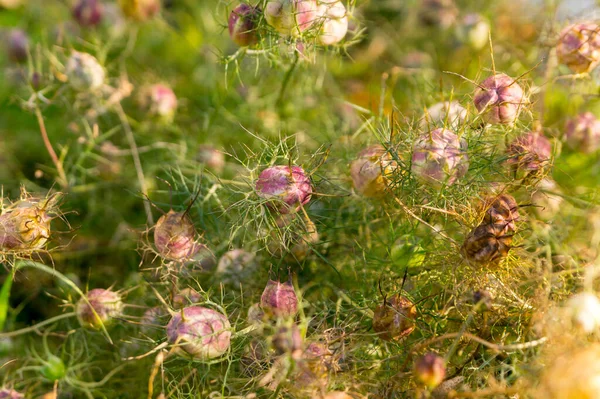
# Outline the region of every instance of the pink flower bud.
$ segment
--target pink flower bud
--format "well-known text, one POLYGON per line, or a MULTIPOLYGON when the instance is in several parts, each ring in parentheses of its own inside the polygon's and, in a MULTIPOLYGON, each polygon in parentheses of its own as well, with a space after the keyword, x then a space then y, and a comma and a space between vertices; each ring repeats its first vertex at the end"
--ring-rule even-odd
POLYGON ((570 120, 566 124, 565 131, 566 143, 571 149, 587 153, 592 153, 600 149, 600 121, 590 112, 585 112, 570 120))
POLYGON ((102 325, 108 325, 116 318, 121 316, 123 308, 123 302, 119 293, 103 289, 93 289, 86 294, 87 302, 82 298, 78 301, 76 308, 77 317, 81 326, 94 329, 100 329, 102 325))
POLYGON ((218 150, 214 146, 207 144, 203 144, 198 147, 198 150, 196 156, 196 160, 204 165, 218 174, 221 173, 225 165, 225 156, 223 152, 218 150))
POLYGON ((269 280, 262 294, 260 304, 262 309, 271 313, 277 317, 287 318, 288 317, 292 317, 297 313, 298 305, 298 300, 294 288, 290 282, 281 283, 273 280, 269 280))
POLYGON ((458 9, 454 1, 455 0, 421 0, 419 11, 419 19, 424 25, 431 26, 438 26, 442 28, 448 28, 454 23, 458 14, 458 9))
POLYGON ((100 88, 104 84, 105 76, 105 72, 103 68, 99 63, 96 58, 89 54, 74 51, 68 60, 66 66, 66 73, 69 82, 74 89, 80 91, 94 91, 100 88))
POLYGON ((468 157, 466 153, 467 144, 449 129, 438 128, 430 132, 423 134, 418 138, 413 147, 412 164, 411 170, 420 180, 435 187, 439 187, 444 184, 449 185, 455 184, 456 180, 465 175, 468 169, 468 157))
POLYGON ((0 248, 7 250, 12 250, 16 251, 25 250, 35 250, 43 248, 50 237, 50 226, 52 218, 48 211, 47 206, 36 202, 31 202, 28 200, 22 200, 10 207, 5 209, 0 218, 0 248))
POLYGON ((72 9, 72 14, 74 19, 82 26, 87 27, 94 26, 98 25, 101 21, 103 16, 103 7, 102 0, 78 0, 75 4, 72 9))
POLYGON ((457 36, 460 41, 475 50, 480 50, 488 44, 489 40, 490 26, 488 21, 479 14, 472 13, 464 16, 459 25, 457 26, 456 31, 457 36))
POLYGON ((160 217, 155 226, 154 235, 154 242, 157 250, 160 255, 169 260, 180 261, 190 260, 203 246, 196 242, 196 230, 190 218, 183 212, 176 212, 171 210, 166 214, 160 217))
POLYGON ((416 360, 413 373, 416 379, 426 387, 429 389, 433 389, 442 383, 446 375, 445 360, 439 356, 433 353, 427 353, 416 360))
POLYGON ((231 326, 226 316, 214 310, 199 306, 192 306, 183 309, 181 312, 175 313, 166 328, 168 341, 170 344, 175 345, 176 352, 183 356, 189 356, 194 359, 199 360, 210 360, 221 356, 226 353, 230 345, 231 331, 231 326))
POLYGON ((544 168, 550 162, 552 151, 552 146, 550 142, 544 135, 537 132, 530 132, 516 138, 507 149, 507 154, 509 158, 506 163, 513 165, 519 169, 529 171, 536 171, 544 168))
POLYGON ((375 309, 373 319, 373 329, 381 339, 390 341, 393 340, 399 340, 411 334, 416 327, 415 320, 417 316, 417 310, 413 303, 407 298, 399 294, 397 294, 389 298, 375 309))
POLYGON ((228 26, 230 36, 235 43, 240 46, 251 46, 259 42, 258 27, 261 12, 260 8, 251 6, 243 3, 233 9, 229 17, 228 26))
POLYGON ((0 399, 24 399, 25 397, 24 395, 12 389, 6 388, 0 388, 0 399))
POLYGON ((382 145, 373 145, 361 151, 358 155, 357 159, 352 162, 350 166, 350 172, 353 182, 355 188, 358 192, 367 197, 379 197, 385 194, 389 185, 389 180, 397 169, 398 165, 389 152, 382 145))
POLYGON ((15 62, 21 63, 27 61, 29 49, 29 39, 27 35, 23 30, 19 29, 13 29, 8 32, 7 45, 8 55, 11 60, 15 62))
POLYGON ((318 13, 321 25, 320 28, 319 41, 324 45, 332 45, 340 42, 346 35, 348 28, 348 20, 346 8, 341 1, 335 0, 319 0, 318 13))
POLYGON ((310 179, 302 168, 298 166, 280 166, 269 167, 262 171, 256 183, 256 189, 258 196, 264 199, 269 200, 268 205, 282 213, 296 212, 304 205, 310 201, 312 192, 312 188, 310 179))
POLYGON ((140 103, 141 105, 150 115, 159 117, 166 122, 172 121, 176 111, 178 103, 176 95, 170 87, 164 84, 154 84, 145 87, 141 90, 140 103))
POLYGON ((557 55, 560 63, 564 64, 570 68, 574 73, 583 73, 588 72, 597 67, 600 62, 600 27, 592 22, 574 24, 567 27, 560 33, 559 42, 557 46, 557 55))
POLYGON ((500 73, 489 77, 483 81, 475 92, 474 99, 474 103, 477 109, 482 115, 483 119, 488 123, 493 124, 509 124, 516 121, 523 107, 528 103, 528 99, 519 84, 512 78, 504 74, 500 73))
POLYGON ((318 9, 316 0, 274 0, 267 3, 264 13, 267 23, 281 34, 286 35, 298 36, 312 27, 318 19, 318 9))

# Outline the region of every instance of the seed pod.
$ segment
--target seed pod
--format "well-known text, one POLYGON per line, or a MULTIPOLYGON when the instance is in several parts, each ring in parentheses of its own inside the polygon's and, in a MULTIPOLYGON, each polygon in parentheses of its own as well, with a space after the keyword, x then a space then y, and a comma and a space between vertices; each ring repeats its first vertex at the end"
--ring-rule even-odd
POLYGON ((99 289, 93 289, 86 294, 87 302, 82 297, 77 303, 76 309, 77 317, 81 326, 86 328, 99 329, 104 325, 109 325, 116 318, 121 316, 124 305, 120 294, 111 290, 99 289))
POLYGON ((183 356, 189 356, 196 360, 209 360, 222 356, 228 349, 230 345, 231 330, 231 326, 226 316, 214 310, 199 306, 191 306, 183 309, 181 312, 174 314, 171 320, 166 327, 168 342, 176 346, 176 352, 183 356))
POLYGON ((466 15, 465 15, 456 29, 457 36, 460 41, 475 50, 480 50, 486 46, 489 40, 490 26, 488 21, 478 13, 471 13, 466 15))
POLYGON ((291 36, 298 36, 312 27, 318 19, 318 9, 316 0, 274 0, 267 3, 264 13, 267 23, 281 34, 291 36))
POLYGON ((566 304, 569 313, 573 324, 576 328, 587 334, 599 331, 600 325, 600 301, 597 296, 591 293, 583 292, 574 295, 570 297, 566 304))
POLYGON ((242 3, 235 7, 232 11, 229 17, 228 24, 229 33, 232 40, 239 46, 251 46, 259 42, 258 26, 260 17, 262 12, 259 7, 255 7, 242 3))
POLYGON ((468 157, 466 153, 467 145, 465 141, 448 129, 439 128, 430 132, 423 134, 418 138, 413 147, 412 164, 411 171, 424 183, 436 187, 454 184, 457 180, 465 175, 468 169, 468 157))
POLYGON ((590 112, 585 112, 570 120, 566 123, 565 132, 566 142, 569 147, 574 150, 586 153, 593 153, 600 149, 600 121, 590 112))
POLYGON ((318 39, 322 45, 332 45, 338 43, 343 40, 346 35, 348 28, 348 20, 346 8, 341 1, 335 0, 319 0, 318 13, 321 25, 318 39))
POLYGON ((414 367, 413 374, 417 380, 427 388, 431 390, 441 384, 446 375, 445 360, 439 356, 433 353, 427 353, 416 360, 414 367))
POLYGON ((461 252, 465 260, 469 263, 475 265, 483 265, 494 264, 505 258, 511 248, 512 240, 512 235, 505 234, 506 228, 506 224, 482 224, 471 231, 465 240, 461 248, 461 252))
POLYGON ((60 380, 65 377, 66 371, 66 367, 63 361, 58 357, 51 354, 45 362, 40 371, 43 377, 48 380, 52 382, 60 380))
POLYGON ((399 294, 396 294, 386 300, 375 309, 373 319, 373 329, 381 339, 388 341, 398 341, 411 334, 416 327, 417 310, 414 304, 407 298, 399 294))
POLYGON ((198 148, 196 155, 196 160, 210 169, 212 169, 215 173, 219 174, 222 172, 225 165, 225 156, 223 152, 208 144, 201 144, 198 148))
POLYGON ((24 395, 12 389, 6 388, 0 388, 0 399, 24 399, 25 397, 24 395))
POLYGON ((161 0, 119 0, 119 4, 124 15, 132 19, 142 22, 146 21, 153 18, 160 12, 161 8, 161 0))
POLYGON ((155 246, 159 254, 167 259, 175 261, 183 261, 190 260, 203 246, 196 242, 196 231, 192 221, 186 213, 170 210, 168 213, 160 217, 155 226, 154 231, 154 240, 155 246))
POLYGON ((498 226, 498 228, 505 227, 500 231, 504 234, 510 231, 516 231, 516 223, 519 219, 518 204, 513 196, 506 194, 500 194, 498 196, 486 199, 484 202, 485 213, 483 223, 487 225, 492 224, 498 226))
POLYGON ((81 26, 86 27, 95 26, 99 24, 102 20, 103 14, 103 7, 102 0, 78 0, 75 4, 72 9, 72 13, 73 17, 81 26))
POLYGON ((298 299, 293 286, 290 282, 281 283, 273 280, 269 280, 262 294, 260 303, 261 307, 265 312, 269 312, 277 317, 286 318, 295 316, 298 308, 298 299))
POLYGON ((18 29, 13 29, 8 32, 7 47, 8 57, 13 61, 18 63, 22 63, 27 61, 29 50, 29 39, 27 35, 24 30, 18 29))
POLYGON ((399 237, 394 243, 390 253, 390 259, 393 263, 393 264, 399 268, 412 267, 419 267, 423 265, 427 253, 420 243, 420 239, 412 234, 407 234, 399 237))
POLYGON ((303 387, 311 386, 324 387, 327 383, 328 372, 332 365, 333 361, 333 354, 326 344, 319 342, 311 342, 305 349, 297 363, 298 369, 295 378, 295 383, 303 387))
POLYGON ((427 26, 437 26, 443 28, 447 28, 455 23, 458 13, 458 9, 454 1, 455 0, 421 0, 418 16, 421 23, 427 26))
POLYGON ((2 215, 0 215, 0 249, 4 250, 19 251, 25 251, 38 250, 43 248, 50 237, 51 229, 51 221, 54 217, 54 208, 61 194, 56 194, 43 201, 32 198, 23 196, 21 200, 4 209, 2 215))
POLYGON ((245 280, 256 268, 255 255, 242 249, 234 249, 223 254, 218 263, 216 271, 220 276, 221 281, 238 284, 245 280))
POLYGON ((281 355, 284 354, 289 354, 298 359, 302 353, 303 339, 300 330, 296 324, 292 324, 290 327, 286 326, 280 327, 272 338, 272 344, 277 353, 281 355))
POLYGON ((193 289, 188 287, 181 290, 176 293, 173 297, 172 301, 172 305, 174 309, 181 309, 183 308, 199 302, 203 299, 200 293, 193 289))
POLYGON ((363 150, 358 154, 357 159, 352 162, 350 166, 350 173, 356 190, 363 195, 367 197, 380 197, 385 194, 390 183, 389 179, 398 168, 398 164, 393 159, 390 153, 382 145, 373 145, 363 150))
POLYGON ((421 128, 428 129, 431 127, 446 127, 450 129, 457 130, 465 123, 467 116, 467 110, 456 101, 448 102, 450 101, 443 101, 435 104, 427 108, 426 112, 420 123, 421 128))
POLYGON ((104 84, 105 76, 105 72, 103 68, 92 55, 85 53, 74 51, 68 60, 66 66, 66 73, 69 82, 74 89, 80 91, 94 91, 100 88, 104 84))
POLYGON ((547 166, 551 158, 552 150, 552 146, 549 140, 544 136, 538 132, 530 132, 516 138, 507 149, 507 154, 509 157, 507 164, 512 165, 521 170, 528 171, 537 171, 542 169, 547 166))
POLYGON ((587 22, 570 25, 564 28, 559 37, 559 41, 557 47, 557 55, 560 63, 564 64, 576 73, 582 73, 589 72, 595 68, 600 64, 600 26, 594 23, 587 22))
POLYGON ((173 119, 177 108, 178 102, 176 95, 168 85, 162 84, 152 84, 141 89, 139 101, 141 106, 148 114, 159 118, 164 122, 171 122, 173 119))
POLYGON ((516 121, 523 107, 528 103, 528 99, 519 84, 512 78, 504 74, 500 73, 489 77, 482 82, 476 90, 474 96, 474 103, 477 110, 481 113, 484 120, 490 124, 510 124, 516 121))
POLYGON ((255 188, 259 197, 266 200, 269 200, 267 204, 272 208, 284 214, 297 211, 311 200, 312 188, 310 179, 302 168, 298 166, 291 166, 293 167, 279 165, 266 168, 259 176, 255 188))

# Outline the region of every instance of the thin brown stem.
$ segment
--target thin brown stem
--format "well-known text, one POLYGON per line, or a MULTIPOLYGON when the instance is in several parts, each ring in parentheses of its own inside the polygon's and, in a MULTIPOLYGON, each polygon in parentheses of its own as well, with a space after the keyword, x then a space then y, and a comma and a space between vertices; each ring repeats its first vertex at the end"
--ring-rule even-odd
POLYGON ((48 136, 43 117, 40 108, 36 106, 35 111, 40 130, 40 132, 46 148, 57 170, 58 176, 57 182, 64 188, 67 188, 68 184, 68 181, 61 162, 53 148, 48 136))

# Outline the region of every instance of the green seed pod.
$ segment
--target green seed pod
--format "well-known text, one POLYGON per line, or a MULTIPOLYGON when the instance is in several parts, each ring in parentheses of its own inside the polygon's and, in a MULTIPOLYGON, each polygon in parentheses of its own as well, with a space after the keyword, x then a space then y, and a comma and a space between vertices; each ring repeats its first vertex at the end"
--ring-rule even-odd
POLYGON ((65 376, 66 372, 66 368, 64 362, 58 357, 51 354, 47 360, 41 370, 41 373, 44 378, 52 382, 60 380, 65 376))

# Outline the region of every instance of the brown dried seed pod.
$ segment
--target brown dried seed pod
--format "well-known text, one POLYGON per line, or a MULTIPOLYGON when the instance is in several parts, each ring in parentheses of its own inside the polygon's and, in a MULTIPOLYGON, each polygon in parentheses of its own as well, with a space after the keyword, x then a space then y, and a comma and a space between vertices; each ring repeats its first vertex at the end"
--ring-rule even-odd
POLYGON ((42 249, 45 245, 50 237, 51 231, 51 221, 57 216, 57 204, 61 197, 60 193, 55 194, 43 200, 36 199, 23 192, 20 200, 3 209, 0 218, 0 250, 19 251, 29 251, 42 249))
POLYGON ((466 261, 475 265, 483 265, 496 263, 508 255, 512 242, 512 235, 505 234, 506 224, 481 224, 470 232, 461 248, 461 252, 466 261))
POLYGON ((487 225, 491 224, 504 226, 503 233, 510 231, 516 231, 516 221, 518 221, 520 216, 518 210, 518 204, 513 196, 506 194, 501 194, 495 197, 489 198, 484 201, 485 215, 482 223, 487 225))
POLYGON ((415 320, 417 316, 417 311, 414 303, 407 298, 399 294, 397 294, 387 299, 375 309, 373 319, 373 330, 378 333, 380 338, 388 341, 395 340, 397 341, 411 334, 416 327, 415 320))

